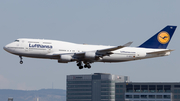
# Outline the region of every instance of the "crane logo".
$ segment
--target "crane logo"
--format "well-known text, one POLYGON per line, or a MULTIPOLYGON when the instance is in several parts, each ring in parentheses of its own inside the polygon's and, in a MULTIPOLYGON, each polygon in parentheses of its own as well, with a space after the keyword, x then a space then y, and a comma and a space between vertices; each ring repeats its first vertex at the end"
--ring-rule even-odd
POLYGON ((170 38, 170 36, 167 32, 163 31, 159 33, 157 37, 158 41, 162 44, 165 44, 169 42, 170 38))

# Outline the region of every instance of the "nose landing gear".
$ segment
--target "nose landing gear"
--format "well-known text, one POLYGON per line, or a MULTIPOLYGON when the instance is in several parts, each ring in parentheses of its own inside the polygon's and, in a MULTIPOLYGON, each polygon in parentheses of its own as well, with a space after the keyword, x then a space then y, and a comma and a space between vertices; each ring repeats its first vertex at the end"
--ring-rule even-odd
POLYGON ((20 57, 20 64, 23 64, 22 58, 23 60, 22 56, 18 56, 20 57))

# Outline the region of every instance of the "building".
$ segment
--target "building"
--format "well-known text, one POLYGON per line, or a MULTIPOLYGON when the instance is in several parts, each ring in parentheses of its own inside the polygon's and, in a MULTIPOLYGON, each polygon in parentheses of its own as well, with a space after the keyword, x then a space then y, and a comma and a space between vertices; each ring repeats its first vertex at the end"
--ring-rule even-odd
POLYGON ((128 76, 110 75, 112 74, 102 73, 93 73, 95 74, 83 75, 68 75, 67 78, 67 101, 115 101, 115 84, 119 82, 129 82, 129 78, 128 76))
POLYGON ((104 73, 93 73, 95 74, 83 75, 68 75, 67 78, 67 101, 180 101, 180 82, 130 82, 129 77, 127 76, 121 76, 104 73))
POLYGON ((180 101, 180 83, 167 83, 159 82, 161 83, 153 82, 150 83, 146 82, 130 82, 128 83, 116 83, 115 90, 116 88, 115 97, 116 101, 148 101, 180 101))
POLYGON ((14 98, 10 97, 9 96, 8 101, 13 101, 13 99, 14 98))

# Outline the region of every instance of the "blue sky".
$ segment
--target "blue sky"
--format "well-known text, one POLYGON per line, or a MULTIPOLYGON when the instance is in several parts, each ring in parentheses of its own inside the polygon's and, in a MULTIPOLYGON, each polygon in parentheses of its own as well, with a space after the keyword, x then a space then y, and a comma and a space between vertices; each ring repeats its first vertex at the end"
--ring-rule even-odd
POLYGON ((179 28, 180 24, 180 14, 178 10, 180 9, 180 0, 158 0, 154 1, 150 0, 137 0, 133 1, 127 0, 113 0, 115 1, 107 0, 55 0, 51 1, 45 0, 29 0, 31 1, 23 0, 0 0, 0 30, 1 38, 0 36, 1 44, 0 42, 1 49, 0 51, 1 55, 0 59, 1 63, 0 70, 0 89, 10 89, 31 90, 52 88, 52 82, 55 88, 60 89, 66 89, 66 75, 75 74, 107 73, 130 76, 131 81, 136 82, 180 82, 179 53, 180 49, 178 39, 180 36, 180 32, 179 28), (175 49, 170 56, 128 62, 116 63, 93 63, 91 69, 87 69, 79 70, 75 63, 59 64, 56 60, 25 58, 27 57, 23 57, 24 65, 19 64, 19 57, 8 53, 3 50, 3 46, 13 41, 18 38, 28 38, 51 39, 81 43, 104 45, 122 45, 130 41, 134 41, 131 46, 138 46, 167 25, 174 25, 178 26, 172 39, 168 47, 170 49, 175 49))

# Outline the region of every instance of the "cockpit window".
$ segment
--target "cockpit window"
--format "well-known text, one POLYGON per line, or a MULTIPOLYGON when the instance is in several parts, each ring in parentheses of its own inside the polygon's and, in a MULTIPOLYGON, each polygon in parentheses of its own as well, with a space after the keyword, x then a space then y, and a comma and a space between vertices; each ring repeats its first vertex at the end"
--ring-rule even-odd
POLYGON ((15 40, 15 42, 19 42, 19 40, 15 40))

